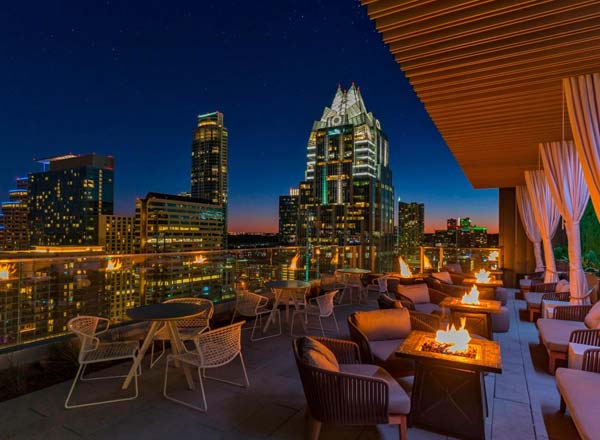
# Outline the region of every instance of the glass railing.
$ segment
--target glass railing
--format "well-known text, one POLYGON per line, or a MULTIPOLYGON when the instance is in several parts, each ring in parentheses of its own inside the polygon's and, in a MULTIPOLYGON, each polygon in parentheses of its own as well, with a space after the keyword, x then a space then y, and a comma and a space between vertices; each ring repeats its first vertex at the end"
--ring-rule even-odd
POLYGON ((482 268, 489 271, 496 271, 501 269, 502 255, 502 249, 495 247, 478 248, 438 247, 433 247, 423 246, 400 249, 397 253, 402 256, 413 270, 419 272, 438 271, 448 264, 460 264, 463 273, 470 273, 476 271, 482 268))
MULTIPOLYGON (((167 299, 184 296, 201 296, 218 303, 233 300, 237 286, 253 290, 263 287, 265 282, 274 279, 317 279, 324 273, 332 273, 339 268, 358 267, 381 273, 398 271, 398 254, 393 252, 378 252, 373 247, 353 246, 315 247, 283 247, 219 251, 120 255, 98 255, 5 259, 0 261, 0 316, 2 320, 0 331, 0 348, 8 347, 63 335, 67 332, 67 322, 74 316, 87 314, 108 317, 114 322, 126 320, 126 309, 141 305, 161 302, 167 299)), ((461 249, 417 248, 406 253, 400 253, 416 272, 426 267, 425 256, 435 269, 448 262, 460 262, 465 272, 483 267, 491 268, 489 254, 500 249, 461 249)))

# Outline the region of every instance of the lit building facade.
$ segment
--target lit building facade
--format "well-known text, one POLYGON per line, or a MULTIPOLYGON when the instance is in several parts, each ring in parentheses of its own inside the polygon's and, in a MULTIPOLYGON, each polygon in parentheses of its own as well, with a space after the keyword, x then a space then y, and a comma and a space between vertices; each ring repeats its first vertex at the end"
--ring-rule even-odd
POLYGON ((225 220, 224 208, 199 199, 158 193, 148 193, 146 197, 136 200, 136 210, 134 224, 135 237, 134 242, 134 252, 139 253, 168 252, 180 252, 200 250, 217 250, 225 248, 224 224, 225 220))
POLYGON ((7 251, 25 250, 29 248, 28 208, 28 177, 21 177, 16 180, 16 188, 9 191, 9 200, 1 203, 2 210, 0 216, 0 250, 7 251))
POLYGON ((221 206, 224 214, 223 233, 226 238, 227 231, 228 174, 228 131, 224 124, 224 115, 220 112, 205 113, 198 116, 197 127, 193 134, 191 176, 191 198, 204 200, 214 205, 221 206))
POLYGON ((40 246, 97 245, 99 241, 99 217, 103 214, 113 214, 114 178, 114 158, 93 154, 79 156, 69 154, 38 161, 46 167, 44 171, 29 174, 29 185, 28 214, 31 246, 40 246))
POLYGON ((99 218, 99 245, 104 246, 105 251, 110 254, 131 254, 134 250, 133 246, 134 240, 134 216, 102 215, 99 218))
POLYGON ((330 107, 324 109, 321 119, 314 122, 308 141, 305 180, 299 184, 300 203, 298 229, 299 244, 338 245, 361 244, 363 248, 362 260, 375 257, 374 246, 378 255, 384 259, 387 253, 392 254, 394 245, 394 191, 389 163, 389 149, 388 140, 381 128, 380 123, 366 108, 359 89, 352 84, 349 90, 338 89, 330 107))
POLYGON ((298 188, 291 188, 288 195, 279 196, 279 236, 281 244, 287 246, 298 245, 298 230, 299 208, 299 203, 300 197, 298 188))
POLYGON ((399 246, 402 248, 408 248, 422 245, 424 241, 424 222, 425 212, 423 203, 407 202, 398 201, 398 234, 399 246))

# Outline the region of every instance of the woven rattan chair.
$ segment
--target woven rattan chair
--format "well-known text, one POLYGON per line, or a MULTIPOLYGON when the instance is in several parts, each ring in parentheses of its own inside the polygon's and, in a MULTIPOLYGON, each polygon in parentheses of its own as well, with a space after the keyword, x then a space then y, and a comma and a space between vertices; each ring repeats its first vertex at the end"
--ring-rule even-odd
MULTIPOLYGON (((389 397, 390 393, 389 384, 382 378, 343 372, 329 371, 309 365, 302 358, 299 351, 302 338, 296 338, 293 342, 294 354, 302 383, 307 403, 307 415, 311 420, 310 432, 308 438, 318 440, 322 424, 345 425, 367 425, 386 424, 399 425, 399 439, 406 440, 406 414, 390 414, 389 407, 389 397)), ((339 363, 352 366, 361 364, 358 346, 352 342, 337 339, 314 337, 319 342, 323 344, 333 352, 339 363)))
POLYGON ((78 316, 70 320, 67 325, 68 329, 78 336, 80 343, 80 349, 78 359, 79 363, 79 367, 70 389, 64 405, 67 409, 111 403, 135 399, 138 395, 138 375, 141 374, 141 367, 134 376, 135 392, 134 396, 116 399, 92 402, 74 405, 69 403, 78 381, 86 381, 123 378, 127 376, 96 376, 89 378, 84 378, 85 368, 90 364, 120 360, 129 359, 134 362, 138 353, 139 345, 137 341, 115 342, 110 343, 100 342, 98 336, 108 331, 110 323, 108 319, 95 316, 78 316), (99 330, 100 325, 104 327, 99 330))
POLYGON ((310 316, 318 318, 319 328, 323 336, 325 337, 325 331, 322 320, 326 318, 332 318, 335 328, 336 333, 339 333, 339 329, 334 310, 334 299, 338 292, 339 291, 332 291, 322 295, 311 299, 303 304, 305 305, 293 311, 290 334, 294 335, 293 331, 294 327, 295 317, 299 314, 302 319, 301 321, 306 330, 308 327, 307 323, 310 316))
MULTIPOLYGON (((186 297, 167 300, 163 303, 181 303, 201 305, 206 309, 202 313, 190 318, 177 321, 176 325, 181 339, 183 342, 191 340, 198 334, 210 329, 210 320, 214 312, 214 306, 211 300, 192 297, 186 297)), ((169 330, 166 324, 163 324, 161 328, 156 333, 152 345, 151 352, 150 367, 153 368, 156 363, 161 359, 165 351, 165 341, 170 340, 169 330), (162 341, 162 349, 158 357, 154 359, 154 341, 162 341)))
POLYGON ((207 412, 207 403, 203 379, 209 379, 245 388, 249 386, 249 382, 241 349, 241 329, 246 321, 243 321, 197 335, 194 339, 196 350, 176 355, 172 354, 167 356, 163 387, 163 394, 165 398, 201 412, 207 412), (171 362, 180 362, 197 368, 199 382, 202 395, 203 406, 197 406, 170 396, 167 392, 169 367, 171 362), (239 357, 243 376, 243 383, 226 380, 206 375, 206 370, 218 368, 230 363, 239 357))
POLYGON ((254 318, 254 322, 252 327, 251 338, 252 341, 257 341, 281 335, 282 331, 281 322, 281 314, 279 310, 269 308, 269 298, 261 295, 244 290, 236 289, 236 300, 233 314, 231 322, 233 324, 237 315, 249 318, 254 318), (260 337, 255 337, 255 333, 257 328, 262 332, 263 324, 263 316, 267 316, 274 313, 278 323, 278 332, 274 334, 260 337))

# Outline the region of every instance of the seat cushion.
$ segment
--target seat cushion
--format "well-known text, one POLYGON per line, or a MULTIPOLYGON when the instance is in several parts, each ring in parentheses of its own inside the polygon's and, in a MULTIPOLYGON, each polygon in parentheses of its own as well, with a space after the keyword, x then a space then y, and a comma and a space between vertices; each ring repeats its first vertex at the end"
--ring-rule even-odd
POLYGON ((417 283, 419 284, 407 285, 398 285, 397 288, 398 293, 411 299, 413 303, 418 304, 425 304, 430 302, 429 290, 427 284, 423 283, 417 283))
POLYGON ((355 312, 352 316, 353 321, 359 330, 363 332, 369 341, 375 341, 404 338, 411 332, 410 315, 408 309, 402 308, 400 309, 387 309, 355 312))
POLYGON ((566 353, 568 349, 568 345, 571 333, 575 330, 585 329, 586 325, 582 322, 574 321, 569 321, 543 318, 538 320, 536 324, 538 328, 541 338, 545 346, 552 351, 566 353))
POLYGON ((600 300, 594 304, 590 310, 586 315, 584 321, 587 327, 591 329, 600 328, 600 300))
POLYGON ((323 344, 311 337, 303 337, 300 344, 301 356, 304 362, 314 367, 330 371, 340 371, 338 362, 333 352, 323 344))
POLYGON ((340 372, 381 379, 384 380, 388 385, 389 395, 388 409, 390 414, 396 414, 405 415, 410 412, 410 398, 406 392, 392 376, 384 369, 375 365, 365 364, 340 364, 340 372))
POLYGON ((449 272, 445 271, 441 272, 438 272, 430 274, 435 278, 445 283, 449 284, 453 284, 453 282, 449 272))
POLYGON ((414 370, 414 362, 408 359, 395 356, 395 352, 402 343, 403 343, 404 339, 389 339, 391 340, 377 341, 371 341, 368 343, 376 364, 384 368, 392 374, 392 376, 403 376, 414 370))
POLYGON ((569 292, 570 288, 569 281, 564 279, 558 281, 556 287, 556 292, 562 293, 563 292, 569 292))
POLYGON ((435 313, 437 314, 441 314, 442 310, 440 306, 436 304, 432 303, 428 303, 424 304, 415 304, 415 310, 422 313, 429 314, 435 313))
POLYGON ((460 263, 447 263, 444 267, 445 270, 454 272, 462 274, 463 272, 460 263))
POLYGON ((598 391, 600 388, 600 374, 592 372, 563 368, 558 368, 556 372, 556 382, 559 390, 565 401, 572 419, 582 439, 587 440, 597 439, 600 431, 600 399, 598 399, 598 391))
POLYGON ((541 302, 542 296, 545 294, 542 292, 533 292, 529 291, 531 292, 526 292, 524 296, 525 300, 529 307, 535 307, 540 308, 541 306, 541 302))

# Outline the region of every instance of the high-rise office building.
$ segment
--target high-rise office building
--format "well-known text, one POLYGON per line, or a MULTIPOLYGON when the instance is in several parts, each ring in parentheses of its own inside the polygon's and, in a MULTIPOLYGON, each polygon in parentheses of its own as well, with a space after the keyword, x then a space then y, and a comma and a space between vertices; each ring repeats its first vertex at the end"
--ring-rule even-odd
POLYGON ((134 216, 102 215, 99 218, 99 245, 104 246, 106 252, 112 254, 129 254, 133 253, 134 234, 134 216))
POLYGON ((224 215, 223 232, 225 238, 227 234, 227 213, 228 191, 228 131, 224 124, 224 117, 222 112, 214 112, 198 115, 197 127, 194 133, 192 147, 191 186, 191 198, 201 199, 215 205, 222 206, 224 215))
POLYGON ((28 209, 28 177, 22 177, 16 179, 16 188, 9 191, 9 200, 2 203, 1 207, 0 222, 0 250, 6 251, 25 250, 29 248, 28 209))
POLYGON ((423 245, 424 235, 424 203, 408 202, 403 202, 399 200, 398 203, 398 222, 399 244, 400 248, 405 248, 419 246, 423 245))
POLYGON ((28 203, 29 215, 30 245, 35 246, 99 245, 99 218, 101 214, 113 215, 113 198, 114 158, 94 154, 80 155, 68 154, 38 161, 44 166, 44 171, 29 174, 29 194, 28 203))
POLYGON ((134 244, 135 253, 172 252, 178 252, 200 250, 213 250, 224 249, 225 245, 224 226, 224 208, 200 199, 189 197, 156 193, 148 193, 145 198, 137 199, 134 226, 135 233, 134 244))
POLYGON ((279 236, 281 244, 289 246, 298 245, 298 226, 299 204, 299 188, 291 188, 288 195, 283 195, 279 197, 279 236))
POLYGON ((307 161, 304 181, 300 183, 299 244, 311 243, 325 245, 363 244, 364 258, 370 258, 371 246, 377 247, 377 255, 384 258, 387 252, 393 253, 394 238, 393 231, 394 191, 389 163, 389 149, 388 140, 381 128, 380 123, 366 108, 359 89, 353 83, 349 90, 338 89, 330 107, 325 107, 321 119, 314 122, 307 146, 307 161))

